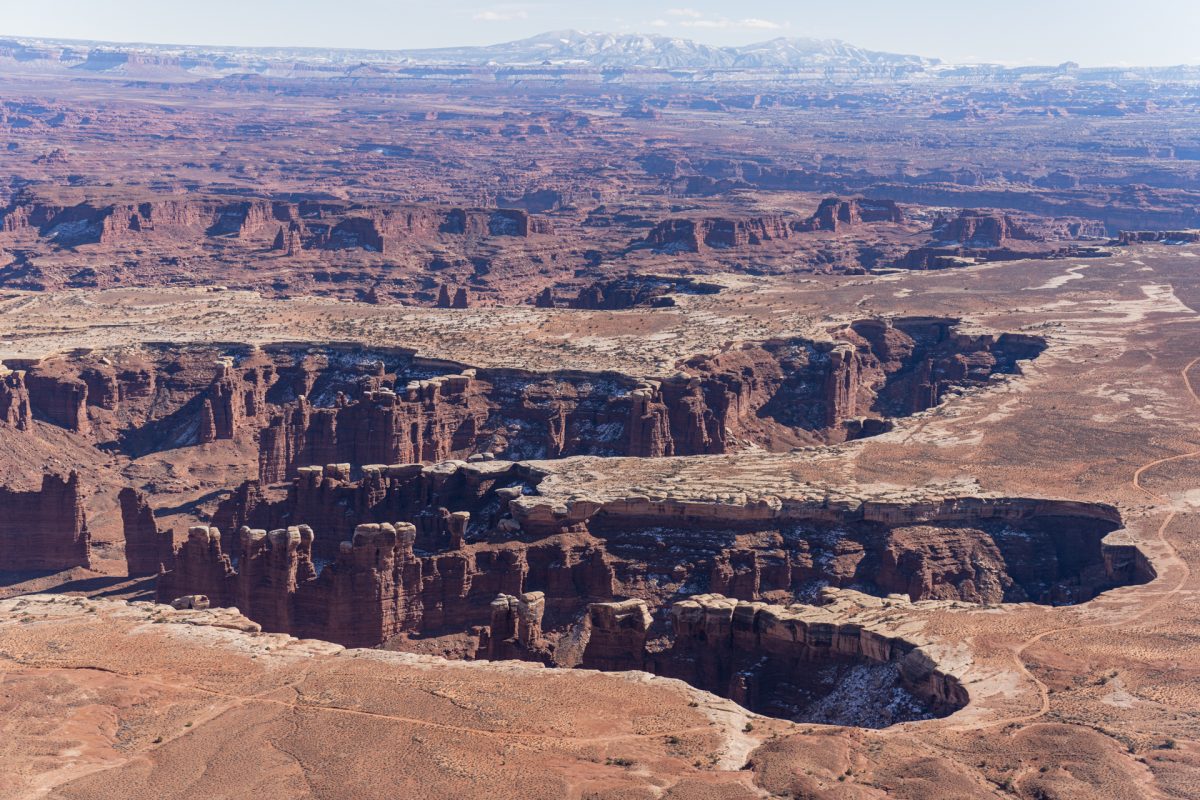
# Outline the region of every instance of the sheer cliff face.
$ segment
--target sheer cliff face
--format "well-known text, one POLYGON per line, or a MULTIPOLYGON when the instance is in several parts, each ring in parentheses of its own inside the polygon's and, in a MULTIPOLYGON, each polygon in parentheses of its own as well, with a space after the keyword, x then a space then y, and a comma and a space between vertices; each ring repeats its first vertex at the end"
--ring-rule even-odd
POLYGON ((527 237, 553 230, 549 221, 518 209, 447 209, 431 206, 392 204, 364 204, 324 200, 294 202, 263 199, 231 201, 202 195, 185 198, 156 197, 138 203, 106 203, 94 200, 66 206, 31 198, 19 198, 0 211, 0 232, 28 235, 64 248, 92 244, 115 245, 167 238, 202 246, 218 244, 215 237, 231 237, 242 241, 268 238, 286 226, 295 233, 297 249, 358 249, 383 253, 402 242, 435 240, 441 237, 527 237))
POLYGON ((644 244, 657 249, 672 251, 697 253, 710 249, 733 249, 760 244, 766 241, 790 238, 793 234, 792 220, 782 214, 741 218, 670 219, 658 224, 645 238, 644 244))
POLYGON ((773 450, 858 437, 888 429, 889 419, 936 405, 947 387, 980 384, 996 373, 1015 372, 1017 360, 1036 356, 1041 344, 1028 337, 957 334, 951 320, 866 321, 835 331, 825 340, 795 339, 744 344, 683 362, 675 375, 645 380, 614 373, 567 371, 541 373, 468 367, 419 359, 411 351, 292 347, 167 347, 43 360, 6 375, 0 385, 0 424, 28 427, 30 418, 39 419, 133 455, 228 440, 258 443, 260 479, 270 483, 293 477, 301 466, 326 463, 379 464, 431 462, 480 454, 519 459, 627 455, 651 457, 724 453, 750 446, 773 450))
POLYGON ((39 490, 22 492, 0 486, 0 569, 8 571, 39 570, 61 570, 77 567, 89 567, 91 563, 90 540, 77 473, 73 472, 67 477, 45 474, 39 490))
MULTIPOLYGON (((784 602, 816 597, 824 587, 850 588, 876 595, 986 603, 1015 602, 1080 603, 1109 587, 1146 580, 1153 573, 1138 552, 1101 543, 1121 523, 1113 508, 1030 499, 941 498, 911 505, 880 503, 833 509, 819 502, 761 520, 749 508, 718 523, 700 509, 642 508, 627 503, 577 503, 567 515, 542 518, 532 472, 525 465, 504 462, 368 467, 363 480, 348 480, 349 465, 305 469, 282 500, 270 500, 255 483, 244 486, 215 515, 226 532, 197 528, 175 552, 176 568, 161 576, 158 592, 163 602, 188 594, 207 594, 219 604, 233 604, 268 629, 370 646, 401 634, 461 633, 491 625, 496 596, 543 592, 546 627, 561 634, 594 603, 634 597, 647 603, 651 616, 680 597, 709 590, 738 600, 784 602)), ((591 657, 609 665, 627 658, 600 638, 591 657)), ((592 619, 592 628, 621 630, 624 641, 636 638, 627 626, 602 617, 592 619)))
POLYGON ((797 340, 744 345, 721 354, 688 360, 678 376, 637 382, 620 376, 570 373, 534 376, 499 370, 468 370, 369 393, 321 410, 302 400, 274 416, 261 438, 260 477, 268 483, 283 480, 304 465, 346 461, 355 464, 430 461, 485 452, 504 457, 551 458, 575 455, 630 455, 650 457, 723 453, 749 445, 780 449, 817 442, 835 442, 887 429, 886 418, 919 412, 939 403, 947 387, 984 383, 992 374, 1016 371, 1016 361, 1037 356, 1042 344, 1031 337, 957 336, 948 320, 915 320, 896 325, 865 320, 837 333, 834 343, 797 340))
POLYGON ((131 488, 125 488, 118 495, 121 510, 125 542, 125 556, 129 576, 157 575, 161 571, 173 569, 174 564, 173 531, 159 531, 152 510, 144 494, 131 488))
MULTIPOLYGON (((289 347, 175 347, 47 359, 0 376, 0 424, 37 435, 40 424, 59 426, 88 441, 134 455, 229 440, 259 449, 259 478, 265 485, 286 481, 313 464, 373 465, 417 464, 469 458, 550 459, 578 455, 654 457, 726 453, 753 446, 775 451, 816 443, 838 442, 887 430, 892 419, 937 405, 947 388, 982 385, 994 374, 1015 371, 1018 360, 1038 355, 1042 343, 1029 337, 957 334, 950 320, 912 319, 890 323, 867 319, 833 331, 827 340, 794 339, 744 344, 682 363, 676 375, 644 381, 620 374, 571 371, 544 373, 470 368, 418 359, 410 351, 289 347)), ((128 500, 131 574, 152 574, 171 559, 149 513, 128 500)), ((345 537, 350 534, 323 502, 307 500, 294 521, 312 525, 320 537, 327 517, 345 537)), ((406 517, 399 513, 366 521, 391 523, 406 517)), ((229 536, 245 522, 219 526, 229 536)), ((47 563, 63 563, 50 549, 47 563)), ((228 540, 224 551, 237 555, 228 540)))
POLYGON ((673 637, 671 648, 644 653, 642 668, 657 674, 674 677, 734 700, 756 711, 778 717, 881 728, 905 720, 943 716, 967 705, 968 693, 959 680, 938 668, 936 661, 902 636, 810 606, 776 606, 738 601, 709 593, 675 603, 669 610, 673 637), (853 672, 872 675, 872 680, 858 687, 865 694, 879 693, 878 700, 868 719, 849 718, 845 708, 829 708, 825 700, 832 687, 853 672))
POLYGON ((746 602, 716 594, 700 594, 674 603, 668 610, 670 642, 648 645, 655 619, 643 599, 589 605, 582 667, 607 671, 635 669, 680 679, 694 686, 734 700, 758 713, 795 720, 877 727, 949 714, 968 704, 968 692, 956 677, 940 669, 935 659, 902 636, 867 620, 816 606, 774 606, 761 602, 746 602), (838 686, 848 679, 856 684, 856 704, 837 701, 838 686), (870 713, 852 710, 855 706, 869 705, 870 713))
POLYGON ((0 366, 0 424, 19 430, 28 430, 32 422, 32 412, 28 389, 26 385, 24 372, 14 372, 0 366))
POLYGON ((904 215, 893 200, 879 200, 826 198, 811 217, 804 218, 783 214, 772 214, 742 217, 671 218, 658 223, 640 244, 667 252, 700 253, 711 249, 722 250, 738 249, 791 238, 800 232, 819 231, 836 232, 866 223, 904 223, 904 215))

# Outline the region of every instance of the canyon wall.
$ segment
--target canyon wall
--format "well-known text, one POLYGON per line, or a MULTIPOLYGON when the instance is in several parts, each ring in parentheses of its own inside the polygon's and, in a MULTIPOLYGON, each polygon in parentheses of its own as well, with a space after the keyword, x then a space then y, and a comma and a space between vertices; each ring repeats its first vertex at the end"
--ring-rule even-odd
POLYGON ((904 223, 904 214, 894 201, 857 198, 846 200, 833 197, 825 199, 811 216, 802 219, 789 214, 768 214, 744 217, 672 218, 659 222, 640 243, 661 251, 699 253, 712 249, 735 249, 791 238, 797 233, 815 231, 837 232, 867 223, 904 223))
POLYGON ((946 715, 968 704, 968 693, 957 677, 942 670, 932 655, 881 623, 831 605, 779 605, 740 601, 717 594, 700 594, 675 602, 668 608, 669 641, 647 642, 653 619, 644 600, 592 604, 589 608, 586 646, 580 666, 607 671, 635 669, 673 678, 733 700, 757 713, 787 719, 881 727, 904 721, 946 715), (845 682, 855 685, 852 698, 840 686, 845 682))
POLYGON ((826 586, 850 588, 876 595, 986 603, 1012 602, 1075 603, 1109 587, 1147 581, 1154 573, 1135 548, 1106 546, 1102 541, 1121 521, 1109 506, 1020 498, 932 497, 904 503, 824 497, 778 505, 733 506, 626 498, 601 502, 577 501, 566 506, 536 495, 540 475, 533 465, 496 461, 366 467, 360 480, 349 480, 349 465, 305 468, 281 498, 252 481, 223 503, 213 520, 223 527, 194 530, 175 553, 176 568, 161 575, 158 592, 164 603, 182 595, 206 594, 217 604, 233 604, 268 629, 371 646, 398 635, 482 630, 491 624, 496 596, 542 592, 546 631, 561 632, 593 603, 636 597, 655 613, 683 594, 711 591, 746 601, 788 602, 817 595, 826 586))
POLYGON ((749 446, 774 450, 861 437, 889 429, 891 419, 936 406, 948 388, 986 384, 993 374, 1016 372, 1018 360, 1035 357, 1043 345, 1033 336, 958 333, 952 319, 905 319, 888 322, 865 319, 832 331, 829 339, 793 339, 743 343, 717 354, 685 360, 674 375, 644 379, 612 372, 488 369, 420 358, 404 348, 305 347, 282 344, 263 347, 148 345, 128 350, 6 362, 14 371, 0 377, 0 423, 26 428, 34 417, 135 457, 164 450, 235 440, 259 447, 259 477, 268 484, 292 478, 302 466, 331 463, 372 464, 431 462, 472 456, 532 459, 580 455, 649 457, 722 453, 749 446))
POLYGON ((855 198, 847 200, 831 197, 822 201, 814 214, 805 221, 796 225, 797 230, 815 230, 837 232, 866 223, 888 222, 898 224, 906 222, 903 212, 893 200, 874 200, 863 198, 855 198))
POLYGON ((159 530, 149 503, 142 493, 128 487, 123 489, 118 496, 122 517, 125 545, 125 556, 129 576, 157 575, 162 571, 168 571, 174 568, 173 532, 159 530))
POLYGON ((191 195, 187 197, 153 197, 141 202, 107 202, 94 199, 67 205, 30 196, 19 196, 0 212, 0 233, 32 235, 62 247, 135 243, 158 236, 199 243, 208 238, 261 239, 274 241, 279 251, 358 249, 386 253, 407 240, 436 240, 440 235, 476 238, 501 237, 524 237, 553 232, 550 221, 519 209, 442 208, 434 205, 359 203, 331 200, 287 200, 263 198, 242 200, 191 195))
POLYGON ((46 474, 38 491, 16 491, 0 485, 0 571, 55 571, 78 567, 89 567, 91 563, 90 535, 87 525, 78 473, 72 471, 68 477, 46 474))
POLYGON ((665 251, 698 253, 708 249, 728 249, 760 244, 764 242, 789 238, 794 234, 791 220, 785 215, 766 215, 743 218, 668 219, 658 224, 648 233, 643 242, 646 246, 665 251))
POLYGON ((540 375, 511 370, 470 369, 364 393, 358 400, 340 398, 332 408, 313 408, 304 397, 272 417, 260 440, 260 478, 268 483, 285 479, 303 465, 345 462, 356 464, 431 461, 483 453, 512 458, 555 458, 576 455, 630 455, 651 457, 724 453, 744 441, 775 450, 822 441, 838 441, 887 430, 887 417, 903 416, 938 405, 947 388, 984 383, 995 373, 1015 372, 1017 360, 1035 357, 1044 346, 1035 337, 958 334, 949 320, 917 319, 889 323, 866 320, 836 332, 834 341, 791 340, 744 344, 715 356, 698 357, 683 363, 679 375, 639 381, 617 374, 568 372, 540 375))
POLYGON ((26 385, 24 372, 10 370, 0 364, 0 424, 20 430, 28 430, 33 420, 33 416, 28 389, 26 385))
POLYGON ((812 718, 812 713, 846 669, 862 664, 891 679, 883 686, 860 689, 881 694, 883 702, 875 704, 874 728, 909 719, 945 715, 965 706, 970 698, 959 679, 941 670, 933 657, 903 637, 883 628, 843 619, 823 606, 781 606, 737 601, 717 595, 700 595, 675 603, 670 609, 673 637, 670 649, 645 655, 645 670, 678 679, 728 698, 758 712, 785 718, 812 718), (897 713, 898 691, 911 694, 917 702, 897 713))

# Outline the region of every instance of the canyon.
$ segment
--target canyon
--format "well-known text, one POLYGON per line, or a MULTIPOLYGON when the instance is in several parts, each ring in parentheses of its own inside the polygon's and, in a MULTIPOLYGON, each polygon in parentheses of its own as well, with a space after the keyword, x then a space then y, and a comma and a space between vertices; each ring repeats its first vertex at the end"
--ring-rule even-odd
POLYGON ((682 679, 758 710, 792 708, 792 719, 837 687, 841 677, 796 692, 797 676, 825 667, 867 664, 897 670, 899 683, 916 694, 915 715, 965 706, 967 691, 908 646, 874 638, 816 606, 794 605, 789 613, 812 619, 812 634, 778 632, 793 622, 756 623, 756 614, 785 614, 765 601, 828 600, 829 589, 849 588, 903 601, 944 600, 994 605, 1002 602, 1077 603, 1115 586, 1149 582, 1156 572, 1137 547, 1102 543, 1121 523, 1114 508, 1020 498, 908 497, 903 500, 817 496, 768 505, 716 508, 700 503, 677 505, 625 499, 607 504, 576 498, 563 507, 538 495, 538 465, 493 461, 365 468, 361 481, 348 481, 349 465, 305 468, 280 501, 266 499, 256 484, 243 485, 213 518, 238 534, 224 537, 218 527, 193 527, 156 583, 159 603, 200 595, 214 606, 233 606, 267 630, 336 642, 350 647, 427 648, 433 642, 466 658, 528 659, 558 666, 615 670, 638 669, 682 679))
POLYGON ((1191 798, 1200 782, 1196 452, 1200 144, 1194 69, 959 66, 829 42, 778 40, 732 49, 661 37, 563 33, 493 47, 407 52, 129 45, 0 38, 0 494, 0 799, 139 797, 509 797, 588 800, 807 798, 1191 798))
POLYGON ((1045 345, 1035 335, 958 333, 953 319, 914 318, 890 321, 858 320, 818 341, 801 338, 744 343, 719 354, 687 359, 673 375, 642 378, 613 372, 561 371, 551 373, 481 368, 421 357, 403 348, 365 350, 357 346, 269 345, 183 348, 158 343, 132 350, 83 352, 63 358, 9 359, 9 426, 27 430, 30 417, 47 422, 133 456, 239 438, 258 444, 260 479, 268 484, 284 480, 310 464, 426 462, 471 456, 549 458, 578 455, 655 457, 729 452, 748 445, 772 450, 821 441, 842 441, 887 430, 891 419, 935 407, 949 391, 985 385, 993 375, 1015 373, 1020 361, 1036 357, 1045 345))

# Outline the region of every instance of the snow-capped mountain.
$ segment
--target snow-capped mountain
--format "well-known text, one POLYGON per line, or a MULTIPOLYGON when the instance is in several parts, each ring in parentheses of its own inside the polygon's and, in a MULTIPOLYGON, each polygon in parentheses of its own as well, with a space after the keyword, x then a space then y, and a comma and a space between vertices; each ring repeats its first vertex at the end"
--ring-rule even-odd
POLYGON ((839 40, 795 39, 782 38, 740 47, 716 47, 681 38, 640 34, 589 33, 577 31, 556 31, 517 41, 488 46, 405 51, 401 54, 414 62, 470 65, 501 64, 576 63, 599 67, 641 67, 674 69, 775 68, 825 66, 927 66, 939 63, 934 59, 865 50, 839 40))
POLYGON ((940 60, 909 55, 867 50, 839 40, 826 40, 810 38, 781 38, 733 49, 737 52, 736 67, 792 67, 818 65, 853 66, 930 66, 938 64, 940 60))

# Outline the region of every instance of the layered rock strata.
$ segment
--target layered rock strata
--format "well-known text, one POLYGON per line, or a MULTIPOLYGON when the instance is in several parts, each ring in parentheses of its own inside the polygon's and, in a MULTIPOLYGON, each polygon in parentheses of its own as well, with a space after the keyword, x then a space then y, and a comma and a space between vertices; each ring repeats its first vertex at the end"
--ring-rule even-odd
POLYGON ((643 244, 661 251, 697 253, 712 249, 737 249, 770 241, 790 238, 794 232, 791 218, 784 215, 766 215, 744 218, 668 219, 655 226, 645 237, 643 244))
POLYGON ((850 723, 845 717, 819 718, 827 712, 824 701, 844 682, 866 672, 874 677, 853 701, 871 707, 872 727, 881 727, 901 721, 946 715, 968 704, 968 693, 958 678, 940 668, 935 656, 878 621, 858 618, 827 606, 798 605, 780 606, 734 600, 706 593, 676 603, 669 609, 673 638, 669 647, 644 654, 641 668, 652 673, 682 679, 692 685, 729 698, 759 713, 791 719, 850 723))
POLYGON ((1139 231, 1120 231, 1118 241, 1122 245, 1161 242, 1168 243, 1189 244, 1200 243, 1200 230, 1187 230, 1139 231))
POLYGON ((506 457, 555 458, 577 455, 630 455, 650 457, 725 453, 751 443, 775 450, 821 441, 841 441, 887 430, 887 417, 908 415, 937 405, 949 387, 984 383, 995 373, 1016 372, 1018 360, 1036 357, 1044 345, 1034 336, 958 334, 950 320, 914 319, 889 323, 867 319, 835 332, 833 341, 789 340, 745 344, 718 355, 690 359, 674 376, 640 381, 614 374, 563 373, 539 376, 510 370, 466 370, 366 392, 357 400, 339 397, 332 408, 315 408, 304 396, 274 416, 260 438, 260 478, 269 484, 291 476, 301 466, 318 462, 385 463, 440 460, 482 452, 506 457))
POLYGON ((791 238, 798 233, 816 231, 837 232, 867 223, 904 223, 904 214, 894 201, 859 198, 845 200, 834 197, 825 199, 810 217, 800 218, 787 214, 768 214, 739 218, 717 217, 689 218, 673 218, 657 223, 640 244, 665 252, 701 253, 706 251, 737 249, 791 238))
MULTIPOLYGON (((371 646, 401 636, 477 632, 480 652, 508 653, 525 649, 534 659, 568 660, 570 628, 586 616, 593 632, 609 630, 644 644, 660 609, 691 594, 712 591, 744 601, 785 602, 816 597, 825 586, 853 588, 873 595, 986 603, 1014 602, 1074 603, 1110 587, 1147 581, 1155 574, 1138 549, 1102 542, 1121 522, 1112 507, 1053 500, 936 495, 899 499, 858 498, 814 490, 810 496, 739 505, 630 497, 608 501, 538 496, 539 465, 492 461, 364 468, 362 480, 349 480, 349 464, 305 469, 282 499, 274 499, 257 484, 247 484, 220 508, 216 518, 229 534, 223 543, 215 528, 195 529, 175 552, 176 568, 160 576, 159 596, 164 602, 185 594, 207 594, 217 606, 233 604, 268 629, 371 646), (517 604, 498 609, 498 595, 519 599, 539 591, 537 622, 517 604), (631 606, 588 611, 590 605, 623 599, 645 603, 649 619, 631 606)), ((603 637, 588 645, 595 663, 627 663, 626 646, 601 648, 603 637)))
POLYGON ((658 456, 716 454, 754 447, 778 451, 809 444, 843 441, 888 430, 890 419, 935 406, 949 388, 984 384, 995 374, 1017 372, 1019 360, 1035 357, 1044 345, 1034 336, 959 332, 953 319, 862 320, 829 332, 828 338, 797 338, 737 344, 717 354, 684 360, 675 374, 647 379, 613 372, 482 369, 422 358, 403 348, 312 347, 282 344, 260 348, 151 345, 133 350, 7 362, 14 371, 0 379, 0 423, 25 428, 33 417, 135 457, 162 450, 232 441, 259 447, 259 476, 267 483, 281 482, 309 464, 434 462, 477 455, 523 459, 594 455, 658 456))
POLYGON ((0 364, 0 424, 19 430, 29 430, 33 417, 28 389, 25 382, 24 372, 10 370, 0 364))
POLYGON ((40 489, 36 491, 16 491, 0 485, 0 571, 55 571, 91 565, 91 546, 78 473, 72 472, 66 478, 50 474, 44 474, 40 489))
POLYGON ((911 250, 896 261, 895 266, 906 269, 925 270, 959 267, 981 262, 1026 259, 1043 259, 1073 257, 1104 257, 1110 252, 1099 246, 1073 243, 1082 239, 1102 240, 1106 238, 1105 226, 1097 222, 1074 218, 1046 218, 1012 215, 996 211, 967 209, 954 216, 940 216, 934 225, 931 243, 911 250))
POLYGON ((169 530, 159 530, 152 510, 144 494, 128 487, 120 492, 118 498, 121 509, 125 542, 125 556, 129 576, 155 575, 174 568, 173 532, 169 530))
POLYGON ((92 199, 68 206, 25 195, 14 198, 0 213, 0 233, 31 234, 62 247, 134 243, 157 236, 200 243, 207 239, 230 238, 242 240, 264 239, 272 242, 272 248, 292 255, 300 251, 356 249, 385 253, 408 240, 433 240, 441 236, 481 238, 494 237, 525 237, 553 232, 551 221, 519 209, 442 208, 434 205, 355 203, 324 199, 294 201, 264 198, 239 200, 199 195, 186 197, 153 197, 140 202, 106 202, 92 199))
POLYGON ((886 222, 898 224, 905 222, 904 213, 893 200, 874 200, 863 198, 856 198, 845 200, 832 196, 822 201, 812 216, 796 226, 798 230, 807 230, 837 232, 862 224, 886 222))

